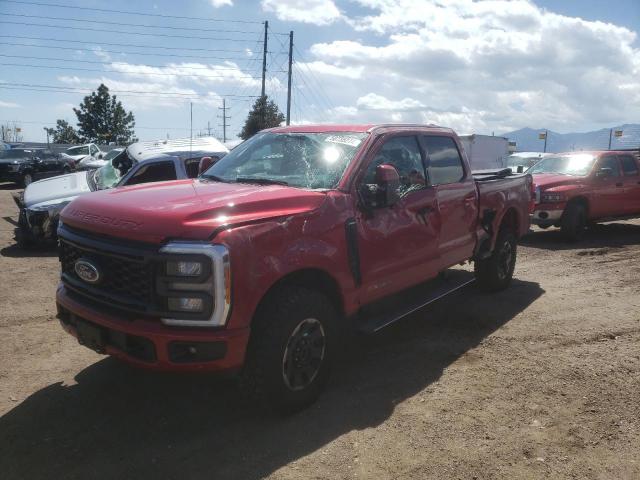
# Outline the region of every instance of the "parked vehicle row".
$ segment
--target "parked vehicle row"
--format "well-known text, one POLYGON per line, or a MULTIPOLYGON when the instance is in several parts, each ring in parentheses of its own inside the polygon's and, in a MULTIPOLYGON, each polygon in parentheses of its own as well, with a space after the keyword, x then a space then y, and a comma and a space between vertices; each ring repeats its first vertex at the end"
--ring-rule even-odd
POLYGON ((157 142, 139 142, 131 145, 126 149, 117 149, 102 159, 103 165, 97 169, 84 170, 33 183, 26 188, 22 197, 16 200, 20 209, 18 225, 15 232, 17 242, 22 246, 29 246, 41 241, 55 241, 59 214, 66 205, 80 195, 113 187, 197 177, 200 159, 205 156, 220 158, 229 151, 215 138, 206 137, 192 141, 188 139, 157 142))
MULTIPOLYGON (((324 387, 346 328, 374 332, 474 280, 488 292, 508 287, 516 264, 517 240, 528 230, 532 183, 530 175, 513 175, 509 169, 473 174, 456 134, 450 129, 412 125, 308 125, 267 130, 238 146, 198 177, 139 185, 125 184, 80 196, 62 210, 58 230, 62 274, 56 300, 62 326, 86 346, 144 368, 176 371, 237 372, 242 388, 256 399, 286 410, 298 409, 314 401, 324 387), (465 261, 473 261, 476 273, 448 268, 465 261)), ((133 145, 121 155, 137 155, 133 145)))

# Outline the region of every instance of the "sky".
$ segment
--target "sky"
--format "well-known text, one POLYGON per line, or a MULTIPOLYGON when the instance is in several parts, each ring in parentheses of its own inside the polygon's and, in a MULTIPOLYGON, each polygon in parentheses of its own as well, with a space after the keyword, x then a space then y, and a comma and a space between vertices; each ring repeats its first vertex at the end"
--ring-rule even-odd
POLYGON ((142 140, 185 137, 209 132, 222 138, 222 103, 227 105, 227 139, 236 139, 252 102, 260 95, 264 20, 269 22, 266 92, 286 112, 289 31, 294 31, 291 123, 420 122, 452 127, 461 133, 503 133, 525 127, 547 128, 560 132, 584 131, 640 121, 640 0, 482 0, 183 0, 109 0, 0 0, 0 123, 18 122, 26 141, 45 141, 44 127, 54 126, 57 118, 77 123, 72 108, 104 82, 136 117, 136 136, 142 140))

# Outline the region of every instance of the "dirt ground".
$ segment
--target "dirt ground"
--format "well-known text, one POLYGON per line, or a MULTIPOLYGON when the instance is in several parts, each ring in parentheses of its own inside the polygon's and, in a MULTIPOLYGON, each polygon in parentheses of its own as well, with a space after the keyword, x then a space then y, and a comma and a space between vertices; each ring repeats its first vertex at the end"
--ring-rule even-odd
POLYGON ((16 212, 9 185, 0 186, 0 317, 0 479, 64 478, 287 479, 413 478, 460 479, 525 478, 640 479, 640 222, 621 222, 598 226, 578 245, 565 245, 554 231, 537 231, 523 239, 512 288, 497 295, 483 295, 470 286, 374 336, 354 339, 341 368, 335 371, 327 393, 311 408, 286 419, 239 406, 232 382, 200 376, 174 376, 137 371, 82 347, 62 331, 55 317, 54 295, 59 265, 54 252, 22 252, 11 239, 16 212))

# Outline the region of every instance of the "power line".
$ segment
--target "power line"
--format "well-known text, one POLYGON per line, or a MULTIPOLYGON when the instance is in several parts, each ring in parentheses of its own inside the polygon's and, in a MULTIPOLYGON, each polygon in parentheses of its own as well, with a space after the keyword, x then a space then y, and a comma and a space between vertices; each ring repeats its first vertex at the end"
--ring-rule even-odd
MULTIPOLYGON (((65 67, 41 65, 10 63, 0 62, 0 65, 7 66, 12 66, 43 69, 51 69, 73 71, 84 71, 104 73, 106 72, 124 74, 150 76, 171 76, 178 77, 201 78, 225 78, 233 80, 258 80, 262 77, 256 77, 248 75, 237 76, 223 75, 206 75, 186 74, 163 72, 139 72, 123 71, 115 69, 95 69, 76 67, 65 67)), ((137 65, 141 67, 145 65, 137 65)), ((133 67, 137 66, 132 64, 133 67)))
POLYGON ((185 31, 184 30, 209 32, 232 33, 253 34, 257 31, 239 30, 217 29, 196 28, 191 26, 178 26, 156 25, 139 24, 133 23, 115 22, 102 20, 75 18, 35 15, 8 13, 0 13, 0 15, 25 18, 32 18, 50 20, 56 20, 89 23, 95 23, 111 25, 126 26, 148 28, 160 28, 185 31))
MULTIPOLYGON (((29 88, 39 88, 53 90, 74 90, 76 91, 71 93, 77 93, 80 91, 90 92, 94 90, 89 88, 61 86, 25 83, 0 82, 0 88, 28 87, 29 88)), ((197 96, 204 96, 195 92, 191 93, 171 92, 154 92, 134 90, 110 90, 111 93, 129 93, 142 95, 147 94, 158 96, 170 95, 190 97, 197 96)), ((259 96, 247 95, 237 95, 229 94, 227 95, 218 95, 218 97, 256 98, 259 96)))
MULTIPOLYGON (((187 58, 207 60, 233 60, 242 61, 257 57, 254 55, 247 57, 227 57, 205 56, 194 55, 174 54, 168 54, 145 52, 135 52, 115 50, 94 49, 46 45, 39 45, 8 42, 1 42, 0 45, 18 46, 50 49, 61 50, 81 51, 94 53, 98 52, 103 53, 124 54, 131 55, 140 55, 179 58, 187 58)), ((28 57, 21 56, 21 58, 26 58, 28 57)))
POLYGON ((16 55, 0 54, 0 57, 18 58, 27 59, 46 60, 53 61, 74 62, 95 64, 110 65, 129 65, 139 67, 164 68, 174 68, 200 70, 221 70, 225 71, 229 70, 236 71, 240 71, 240 67, 208 66, 189 66, 191 65, 183 66, 174 64, 172 65, 160 65, 140 64, 114 60, 115 61, 100 61, 76 59, 70 59, 51 57, 42 57, 30 56, 16 55))
MULTIPOLYGON (((0 120, 0 122, 7 122, 14 123, 23 124, 30 125, 28 124, 43 125, 55 125, 57 121, 51 122, 30 121, 16 120, 0 120)), ((136 124, 134 128, 136 129, 155 130, 189 130, 189 128, 181 127, 156 127, 140 126, 136 124)))
MULTIPOLYGON (((145 45, 140 45, 116 43, 109 43, 100 41, 100 45, 119 46, 133 48, 148 48, 168 50, 202 51, 209 52, 220 52, 243 53, 250 53, 254 54, 263 52, 257 52, 249 49, 241 50, 216 49, 198 48, 176 47, 145 45)), ((23 39, 61 42, 86 44, 91 42, 77 40, 73 40, 50 38, 6 35, 0 35, 0 38, 8 38, 23 39)), ((5 0, 0 0, 0 1, 7 1, 5 0)))
MULTIPOLYGON (((102 32, 112 34, 117 34, 132 35, 170 38, 177 38, 199 40, 223 41, 240 42, 245 42, 246 39, 192 36, 186 35, 176 35, 156 33, 127 31, 106 29, 88 28, 82 27, 64 26, 64 30, 73 30, 95 32, 102 32)), ((60 25, 43 24, 26 22, 19 22, 0 20, 0 23, 7 24, 40 27, 61 29, 60 25)))
POLYGON ((0 0, 1 2, 37 6, 44 6, 77 10, 93 11, 107 13, 117 13, 129 15, 135 15, 151 17, 168 18, 193 20, 217 22, 239 23, 254 24, 260 24, 263 23, 258 21, 238 20, 222 19, 182 16, 162 14, 145 13, 132 11, 128 11, 90 7, 85 7, 81 6, 39 2, 31 2, 16 0, 0 0))

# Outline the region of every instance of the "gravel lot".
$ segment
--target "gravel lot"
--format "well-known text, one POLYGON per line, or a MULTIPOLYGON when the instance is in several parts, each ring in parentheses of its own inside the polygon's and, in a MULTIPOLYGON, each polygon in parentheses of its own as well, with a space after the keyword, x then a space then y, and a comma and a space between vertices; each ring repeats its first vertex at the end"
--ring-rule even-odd
POLYGON ((599 225, 578 245, 564 245, 554 231, 537 231, 522 240, 513 288, 498 295, 483 295, 471 287, 419 312, 374 337, 355 339, 325 395, 312 408, 286 419, 239 407, 232 382, 200 376, 172 376, 138 371, 87 350, 62 331, 55 317, 54 293, 58 275, 56 252, 23 252, 15 247, 12 234, 17 210, 10 196, 12 185, 0 185, 0 398, 0 477, 4 479, 59 478, 177 478, 289 479, 310 478, 443 479, 540 478, 639 479, 640 471, 640 221, 599 225))

